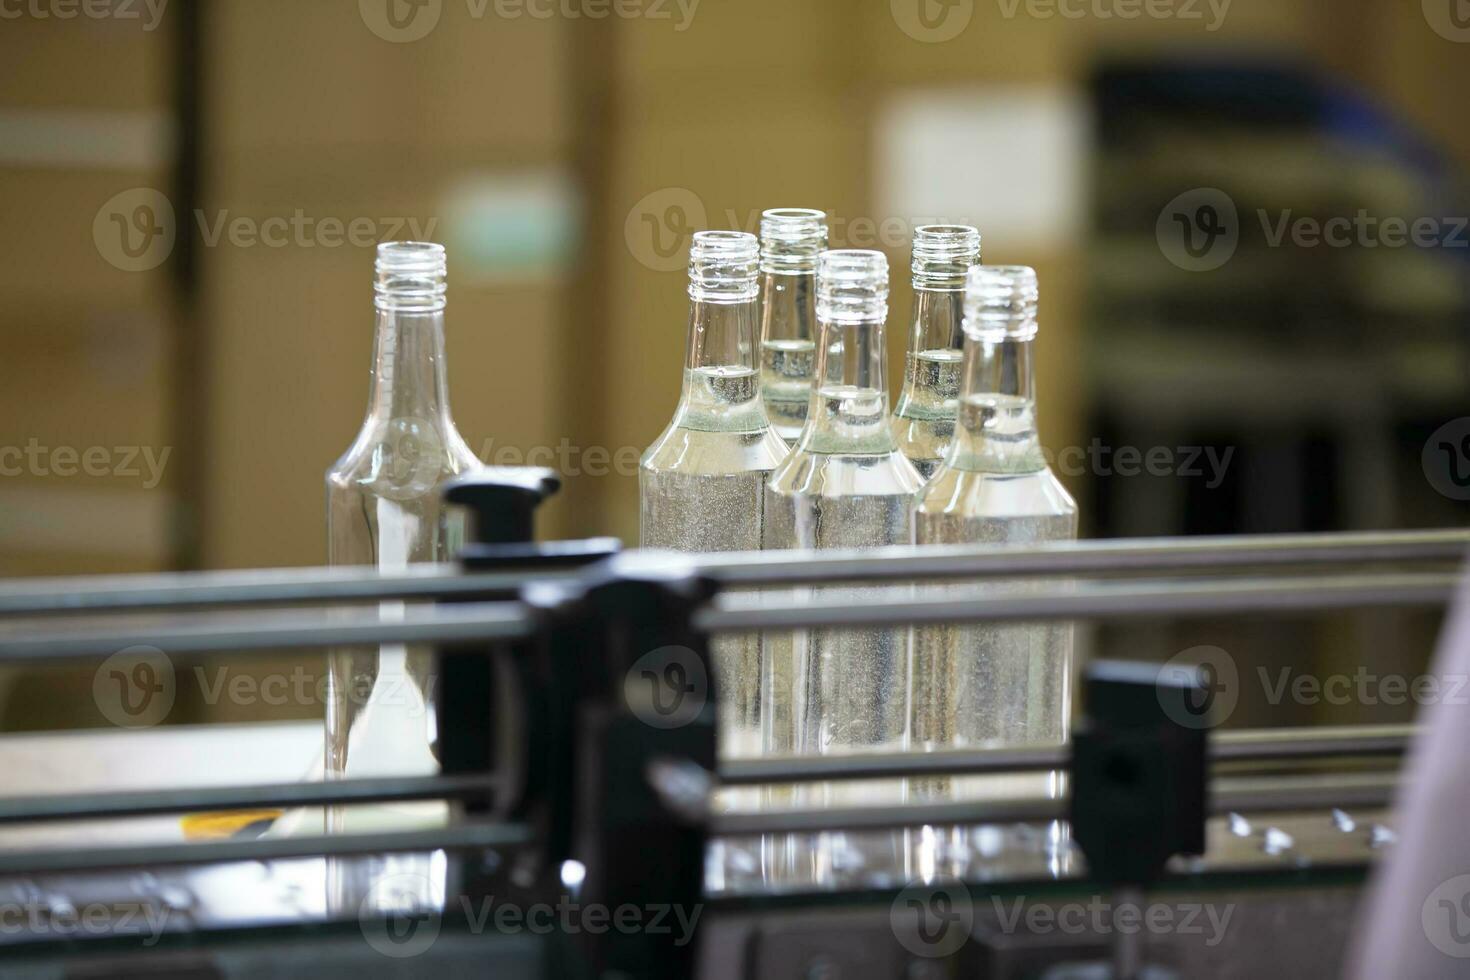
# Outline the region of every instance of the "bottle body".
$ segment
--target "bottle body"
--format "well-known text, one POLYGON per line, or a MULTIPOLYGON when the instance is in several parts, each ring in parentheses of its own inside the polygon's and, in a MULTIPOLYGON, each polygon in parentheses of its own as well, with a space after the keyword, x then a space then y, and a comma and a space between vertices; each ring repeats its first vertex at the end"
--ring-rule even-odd
MULTIPOLYGON (((894 442, 888 405, 884 337, 888 291, 886 258, 876 251, 842 250, 821 253, 818 274, 818 361, 808 417, 795 448, 767 483, 765 549, 869 548, 912 541, 912 502, 922 480, 894 442)), ((905 631, 887 628, 838 630, 818 629, 768 634, 767 690, 773 710, 764 738, 767 752, 822 753, 902 748, 907 734, 908 651, 905 631)), ((863 589, 841 586, 810 590, 825 599, 861 602, 863 589)))
POLYGON ((815 281, 817 255, 827 247, 826 214, 816 209, 770 209, 761 216, 761 328, 760 379, 761 393, 773 430, 789 445, 794 445, 804 425, 810 400, 816 360, 815 281))
MULTIPOLYGON (((920 544, 1035 544, 1077 537, 1077 506, 1046 464, 1036 431, 1033 358, 1035 285, 1034 272, 999 268, 974 270, 966 324, 965 373, 955 435, 945 462, 924 489, 916 505, 916 541, 920 544)), ((916 747, 932 749, 1060 742, 1067 739, 1071 692, 1072 626, 1067 623, 945 625, 916 628, 913 727, 916 747)), ((988 593, 1026 590, 1028 582, 1000 582, 983 586, 988 593)), ((974 585, 930 587, 974 595, 974 585)))
POLYGON ((914 299, 903 385, 894 411, 893 430, 900 449, 927 481, 944 459, 953 436, 961 384, 964 288, 967 270, 980 261, 981 243, 979 232, 973 227, 958 225, 927 225, 915 229, 912 257, 914 299))
MULTIPOLYGON (((787 453, 786 444, 773 432, 760 396, 759 375, 753 363, 756 315, 756 238, 738 233, 698 232, 691 253, 691 322, 681 398, 671 422, 643 455, 640 465, 640 542, 643 547, 699 552, 758 550, 763 536, 763 484, 787 453)), ((717 636, 712 646, 719 705, 721 754, 727 758, 759 754, 761 649, 754 635, 717 636)))
MULTIPOLYGON (((370 565, 385 571, 402 570, 412 563, 451 561, 464 542, 464 517, 443 507, 443 483, 481 465, 455 427, 449 408, 444 357, 444 252, 441 246, 418 243, 387 243, 379 247, 377 266, 377 319, 369 407, 359 435, 325 476, 329 559, 330 565, 370 565)), ((432 774, 437 771, 434 657, 429 647, 386 644, 330 650, 324 769, 328 779, 432 774)), ((403 855, 328 862, 329 907, 351 911, 371 900, 386 876, 418 883, 413 901, 427 905, 442 897, 442 884, 432 872, 429 855, 403 855)), ((436 826, 447 820, 447 807, 439 801, 329 809, 325 813, 327 832, 361 832, 375 829, 436 826)), ((376 609, 382 621, 402 620, 406 607, 403 602, 382 602, 376 609)))

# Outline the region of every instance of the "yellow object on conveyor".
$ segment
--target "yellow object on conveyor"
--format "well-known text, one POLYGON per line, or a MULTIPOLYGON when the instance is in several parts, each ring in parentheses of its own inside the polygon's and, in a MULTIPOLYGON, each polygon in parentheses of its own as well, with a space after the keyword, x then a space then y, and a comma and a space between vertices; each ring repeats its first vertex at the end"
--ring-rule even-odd
POLYGON ((248 830, 255 831, 244 836, 256 836, 266 830, 285 811, 278 809, 261 809, 190 814, 182 817, 180 823, 186 840, 210 840, 232 838, 248 830))

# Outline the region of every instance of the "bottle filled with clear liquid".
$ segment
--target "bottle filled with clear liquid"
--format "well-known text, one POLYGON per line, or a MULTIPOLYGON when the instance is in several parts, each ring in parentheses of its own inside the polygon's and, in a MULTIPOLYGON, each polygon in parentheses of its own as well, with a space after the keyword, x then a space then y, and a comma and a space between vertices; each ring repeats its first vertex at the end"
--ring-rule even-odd
MULTIPOLYGON (((370 565, 384 571, 402 570, 411 563, 451 561, 464 541, 463 517, 444 507, 440 493, 444 482, 481 465, 459 433, 450 412, 445 361, 446 254, 442 245, 399 241, 378 246, 375 275, 376 330, 367 413, 356 439, 326 475, 328 558, 331 565, 370 565)), ((433 658, 430 649, 392 644, 369 648, 338 649, 330 652, 325 759, 327 779, 436 773, 433 658)), ((404 876, 429 883, 428 856, 405 855, 373 861, 335 863, 329 900, 347 905, 364 901, 377 876, 404 876)), ((435 824, 445 819, 442 802, 327 810, 327 829, 334 832, 435 824)), ((402 602, 383 602, 376 610, 384 622, 403 618, 402 602)))
MULTIPOLYGON (((772 475, 766 489, 765 548, 858 549, 911 543, 913 498, 923 481, 895 443, 890 419, 884 337, 888 292, 886 257, 876 251, 838 250, 821 253, 817 281, 818 350, 817 379, 805 425, 792 453, 772 475)), ((768 753, 827 754, 900 750, 906 745, 909 672, 908 630, 886 627, 867 629, 816 629, 765 634, 768 753)), ((888 866, 899 846, 889 838, 861 841, 844 834, 825 834, 814 851, 812 869, 818 879, 839 880, 845 871, 898 870, 888 866)), ((818 788, 813 804, 895 802, 902 794, 895 784, 832 784, 818 788)), ((861 604, 867 591, 860 587, 824 586, 806 592, 813 600, 861 604)))
MULTIPOLYGON (((643 455, 640 467, 641 543, 644 547, 693 552, 752 551, 760 548, 764 523, 763 490, 767 478, 787 454, 787 445, 773 430, 763 406, 755 361, 759 244, 754 234, 705 230, 694 234, 690 258, 691 310, 681 396, 671 422, 643 455)), ((719 698, 721 754, 730 757, 760 754, 760 649, 757 635, 717 636, 712 648, 719 698)))
POLYGON ((900 449, 927 480, 944 460, 955 426, 961 379, 965 277, 971 267, 981 261, 981 236, 976 228, 960 225, 929 225, 915 228, 911 263, 914 298, 903 386, 894 413, 893 430, 900 449))
MULTIPOLYGON (((1077 505, 1046 464, 1037 432, 1034 363, 1038 291, 1035 271, 1027 267, 975 267, 969 271, 965 304, 965 348, 956 430, 944 463, 925 487, 916 507, 916 539, 919 544, 1031 544, 1076 538, 1077 505)), ((1064 622, 982 624, 915 628, 913 726, 914 747, 928 749, 1062 742, 1067 738, 1070 713, 1072 626, 1064 622)), ((995 790, 1000 781, 956 780, 958 789, 995 790)), ((1026 583, 999 583, 982 586, 989 591, 1026 589, 1026 583)), ((957 594, 974 591, 975 585, 945 587, 957 594)))
POLYGON ((763 212, 761 223, 761 394, 773 428, 788 445, 794 444, 806 421, 816 357, 815 284, 817 257, 827 246, 828 231, 825 212, 809 209, 774 209, 763 212))

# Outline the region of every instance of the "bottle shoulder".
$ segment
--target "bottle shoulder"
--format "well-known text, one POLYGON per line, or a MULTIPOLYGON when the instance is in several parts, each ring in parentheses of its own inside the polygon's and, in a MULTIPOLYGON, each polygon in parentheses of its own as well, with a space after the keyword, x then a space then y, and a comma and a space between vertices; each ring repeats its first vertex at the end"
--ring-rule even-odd
POLYGON ((771 476, 767 489, 774 493, 793 496, 807 495, 831 497, 844 496, 882 496, 917 493, 923 484, 923 479, 908 458, 898 451, 880 454, 835 454, 812 452, 797 447, 771 476))
POLYGON ((922 514, 982 517, 1070 517, 1075 519, 1077 508, 1074 499, 1049 468, 1023 473, 996 473, 955 468, 947 464, 936 471, 917 499, 917 510, 922 514))
POLYGON ((777 468, 789 453, 786 443, 767 425, 753 431, 723 431, 692 428, 679 424, 677 417, 644 453, 640 461, 640 471, 645 474, 678 473, 693 475, 717 475, 751 472, 769 472, 777 468))
POLYGON ((479 468, 483 465, 451 422, 396 418, 365 422, 356 439, 325 474, 328 491, 369 493, 394 499, 404 499, 437 492, 438 487, 448 480, 479 468))

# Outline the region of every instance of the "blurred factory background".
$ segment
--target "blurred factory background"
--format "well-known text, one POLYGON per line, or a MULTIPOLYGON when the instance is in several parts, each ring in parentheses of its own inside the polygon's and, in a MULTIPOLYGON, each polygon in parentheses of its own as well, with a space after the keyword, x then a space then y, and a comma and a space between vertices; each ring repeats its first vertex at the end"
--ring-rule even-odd
MULTIPOLYGON (((448 245, 450 391, 459 428, 487 462, 543 462, 568 472, 567 490, 548 511, 547 535, 637 534, 636 456, 667 420, 677 396, 686 318, 684 264, 690 232, 706 226, 754 230, 762 208, 815 205, 832 214, 834 245, 884 248, 894 270, 889 346, 901 366, 908 305, 908 234, 922 220, 970 221, 983 230, 985 261, 1036 265, 1042 282, 1041 407, 1044 438, 1081 507, 1084 537, 1459 526, 1470 494, 1466 356, 1470 242, 1464 95, 1470 88, 1470 19, 1458 0, 561 0, 0 0, 0 350, 0 574, 11 576, 321 564, 324 553, 322 474, 355 434, 365 402, 372 333, 372 243, 425 236, 448 245)), ((1118 652, 1159 660, 1199 643, 1227 648, 1244 671, 1305 647, 1332 670, 1420 671, 1433 620, 1388 613, 1320 623, 1145 625, 1091 637, 1118 652)), ((92 683, 90 670, 21 676, 0 687, 6 727, 50 726, 58 693, 92 683)), ((241 704, 181 691, 173 721, 311 713, 310 706, 241 704)), ((1400 720, 1412 705, 1293 706, 1298 720, 1400 720)), ((1243 705, 1237 723, 1285 723, 1265 705, 1243 705)))

